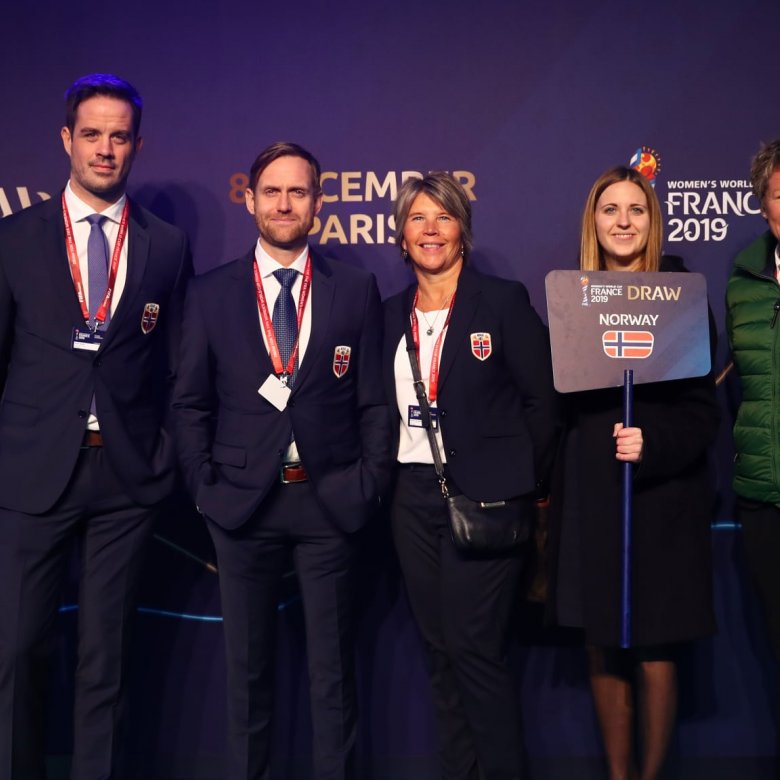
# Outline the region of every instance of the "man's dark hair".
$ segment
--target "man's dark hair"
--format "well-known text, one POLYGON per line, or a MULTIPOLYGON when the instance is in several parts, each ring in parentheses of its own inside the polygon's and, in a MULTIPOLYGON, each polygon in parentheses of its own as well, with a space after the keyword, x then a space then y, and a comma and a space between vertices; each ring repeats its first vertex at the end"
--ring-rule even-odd
POLYGON ((319 162, 311 153, 299 145, 291 142, 277 142, 267 147, 259 154, 250 168, 249 179, 249 187, 254 192, 259 178, 263 171, 273 162, 282 157, 289 156, 302 158, 310 165, 312 172, 312 189, 315 196, 320 193, 320 179, 321 171, 319 162))
POLYGON ((128 102, 132 108, 133 116, 133 130, 135 138, 139 135, 142 115, 143 101, 137 90, 128 82, 112 74, 95 73, 83 77, 74 82, 68 89, 65 94, 66 109, 65 124, 69 131, 73 134, 78 106, 84 101, 95 96, 108 96, 128 102))

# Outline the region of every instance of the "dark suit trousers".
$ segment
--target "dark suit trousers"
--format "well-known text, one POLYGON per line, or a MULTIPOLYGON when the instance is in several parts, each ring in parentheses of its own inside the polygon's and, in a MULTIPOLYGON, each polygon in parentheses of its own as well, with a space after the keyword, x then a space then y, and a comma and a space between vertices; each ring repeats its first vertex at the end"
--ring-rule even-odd
POLYGON ((761 604, 772 648, 776 661, 780 662, 780 567, 777 559, 780 552, 780 508, 772 504, 755 502, 739 499, 737 504, 739 520, 742 526, 742 542, 750 575, 761 604))
POLYGON ((433 466, 417 465, 400 467, 391 512, 392 530, 412 610, 425 644, 439 733, 442 780, 518 780, 521 776, 521 738, 515 688, 506 663, 506 639, 509 620, 522 566, 521 557, 478 558, 466 556, 456 550, 451 539, 446 511, 433 466))
POLYGON ((273 710, 275 635, 281 579, 292 555, 302 597, 306 632, 312 718, 314 777, 318 780, 345 780, 349 777, 356 732, 356 705, 351 614, 350 570, 354 555, 354 539, 332 525, 316 500, 310 482, 275 486, 253 519, 235 531, 226 531, 212 521, 208 523, 217 554, 226 646, 228 685, 228 753, 224 780, 265 780, 269 779, 270 725, 273 710))
POLYGON ((52 510, 42 515, 31 515, 0 508, 0 777, 16 780, 38 780, 44 777, 44 698, 50 640, 60 600, 65 561, 75 538, 79 540, 81 557, 78 628, 78 662, 75 685, 73 780, 102 780, 117 775, 117 730, 120 717, 124 679, 123 664, 128 619, 131 615, 140 567, 141 550, 151 531, 153 512, 130 502, 100 447, 82 450, 66 492, 52 510))

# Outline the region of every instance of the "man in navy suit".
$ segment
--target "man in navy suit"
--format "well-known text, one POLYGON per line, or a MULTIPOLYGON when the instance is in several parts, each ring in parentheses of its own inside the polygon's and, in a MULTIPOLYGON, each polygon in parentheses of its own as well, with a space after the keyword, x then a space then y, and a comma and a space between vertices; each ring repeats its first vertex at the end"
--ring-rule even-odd
POLYGON ((269 776, 269 738, 272 707, 275 625, 280 582, 291 554, 299 580, 305 618, 312 712, 314 775, 319 780, 341 780, 349 776, 356 729, 355 689, 350 614, 350 570, 356 547, 355 533, 374 513, 389 476, 391 439, 381 376, 382 317, 375 278, 367 272, 322 258, 308 248, 307 237, 322 203, 319 163, 308 151, 295 144, 277 143, 262 151, 251 168, 245 204, 256 221, 260 239, 247 255, 191 281, 187 296, 180 370, 174 396, 178 450, 189 488, 207 523, 217 551, 228 666, 228 754, 226 780, 266 780, 269 776))
POLYGON ((166 420, 183 296, 192 265, 185 235, 127 199, 126 181, 140 147, 141 97, 131 85, 109 74, 94 74, 76 81, 66 93, 66 123, 60 135, 70 160, 70 178, 63 194, 0 222, 0 648, 0 778, 44 778, 43 708, 48 638, 56 616, 65 557, 77 539, 81 555, 78 662, 75 691, 73 779, 86 780, 116 776, 117 730, 124 685, 123 658, 142 548, 148 538, 157 507, 173 488, 175 458, 166 420))

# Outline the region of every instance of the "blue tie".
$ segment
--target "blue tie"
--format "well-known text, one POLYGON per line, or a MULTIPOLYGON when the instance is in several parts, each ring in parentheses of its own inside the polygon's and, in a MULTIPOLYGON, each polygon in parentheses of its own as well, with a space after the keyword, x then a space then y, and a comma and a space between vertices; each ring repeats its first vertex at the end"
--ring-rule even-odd
MULTIPOLYGON (((99 214, 93 214, 86 217, 86 221, 90 223, 91 227, 87 245, 89 296, 89 309, 90 319, 94 320, 101 301, 106 291, 108 280, 108 243, 101 223, 107 218, 99 214)), ((110 310, 106 315, 105 325, 107 326, 110 318, 110 310)))
MULTIPOLYGON (((280 353, 282 364, 286 369, 290 356, 297 341, 298 334, 297 313, 291 290, 299 272, 291 268, 275 270, 273 274, 281 286, 273 309, 272 322, 280 353)), ((293 386, 298 367, 298 358, 296 354, 293 371, 287 382, 289 388, 293 386)))

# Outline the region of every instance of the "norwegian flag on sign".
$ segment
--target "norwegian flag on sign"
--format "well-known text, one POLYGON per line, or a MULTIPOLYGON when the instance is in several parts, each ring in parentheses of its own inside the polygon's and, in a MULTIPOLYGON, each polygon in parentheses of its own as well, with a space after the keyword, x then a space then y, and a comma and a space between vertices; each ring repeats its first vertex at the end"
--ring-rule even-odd
POLYGON ((631 331, 611 330, 602 333, 602 343, 605 354, 611 358, 623 358, 644 359, 650 356, 653 350, 654 342, 654 337, 652 333, 647 331, 631 331))

